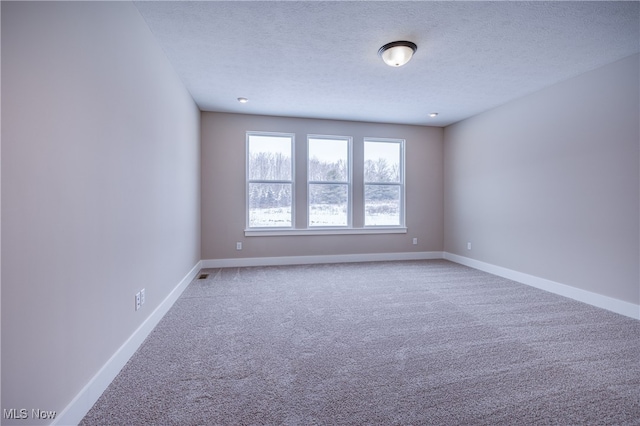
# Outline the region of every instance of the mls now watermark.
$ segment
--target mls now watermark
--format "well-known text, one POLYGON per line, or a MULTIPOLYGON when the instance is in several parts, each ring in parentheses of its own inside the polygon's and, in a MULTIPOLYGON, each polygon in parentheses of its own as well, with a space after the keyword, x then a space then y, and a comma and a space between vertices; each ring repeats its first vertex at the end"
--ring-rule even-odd
POLYGON ((40 420, 47 419, 51 420, 56 418, 56 411, 52 411, 37 409, 33 409, 29 410, 25 409, 19 409, 13 408, 11 409, 3 409, 3 415, 4 419, 19 419, 17 420, 36 419, 40 420))

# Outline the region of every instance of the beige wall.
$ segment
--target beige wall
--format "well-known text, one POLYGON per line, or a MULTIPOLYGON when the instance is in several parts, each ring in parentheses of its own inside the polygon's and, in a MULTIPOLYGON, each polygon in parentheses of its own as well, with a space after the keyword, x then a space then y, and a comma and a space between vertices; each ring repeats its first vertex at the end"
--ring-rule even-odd
MULTIPOLYGON (((133 4, 120 2, 2 2, 2 409, 37 409, 62 411, 200 259, 199 154, 199 112, 133 4), (145 287, 148 301, 138 313, 134 308, 134 293, 145 287)), ((32 418, 18 424, 34 424, 32 418)))
MULTIPOLYGON (((415 252, 442 251, 443 244, 442 175, 442 128, 294 118, 270 117, 221 113, 202 113, 202 253, 203 259, 225 259, 258 257, 415 252), (306 162, 306 134, 319 134, 353 136, 355 159, 360 155, 364 136, 406 139, 406 216, 407 234, 299 236, 245 236, 245 131, 262 131, 296 133, 296 176, 298 180, 296 211, 301 212, 306 209, 306 162), (236 251, 236 242, 243 242, 243 251, 236 251), (412 245, 413 237, 418 238, 419 245, 412 245)), ((362 226, 362 213, 355 208, 362 196, 361 168, 358 168, 358 161, 354 161, 354 226, 362 226)), ((304 226, 306 218, 300 214, 296 221, 299 226, 304 226)))
POLYGON ((636 55, 560 83, 514 102, 446 128, 444 157, 445 179, 445 247, 446 251, 636 304, 640 303, 639 194, 639 57, 636 55), (467 241, 472 243, 472 250, 466 250, 467 241))

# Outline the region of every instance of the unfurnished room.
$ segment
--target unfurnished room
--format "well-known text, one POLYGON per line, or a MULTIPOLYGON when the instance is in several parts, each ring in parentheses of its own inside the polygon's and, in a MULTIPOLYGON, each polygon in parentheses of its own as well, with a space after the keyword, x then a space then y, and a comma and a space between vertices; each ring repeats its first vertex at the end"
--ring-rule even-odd
POLYGON ((393 1, 1 1, 1 259, 1 423, 8 425, 538 425, 640 425, 640 1, 571 2, 393 1))

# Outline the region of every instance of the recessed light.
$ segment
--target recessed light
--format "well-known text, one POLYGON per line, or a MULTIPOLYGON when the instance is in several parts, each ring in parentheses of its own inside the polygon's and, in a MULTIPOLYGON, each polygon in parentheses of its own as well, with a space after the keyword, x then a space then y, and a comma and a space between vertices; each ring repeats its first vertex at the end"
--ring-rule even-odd
POLYGON ((431 113, 428 115, 432 118, 434 118, 438 116, 438 113, 434 112, 432 113, 431 113))
POLYGON ((247 103, 248 101, 248 99, 243 97, 240 97, 236 99, 241 103, 247 103))

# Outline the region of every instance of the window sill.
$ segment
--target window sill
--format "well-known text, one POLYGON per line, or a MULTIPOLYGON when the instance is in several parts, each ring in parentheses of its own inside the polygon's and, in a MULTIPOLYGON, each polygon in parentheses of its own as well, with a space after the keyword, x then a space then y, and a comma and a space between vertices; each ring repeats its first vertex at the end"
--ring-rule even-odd
POLYGON ((407 233, 407 227, 369 227, 367 228, 329 228, 307 229, 246 229, 244 233, 246 237, 255 236, 300 236, 323 235, 348 235, 371 234, 396 234, 407 233))

